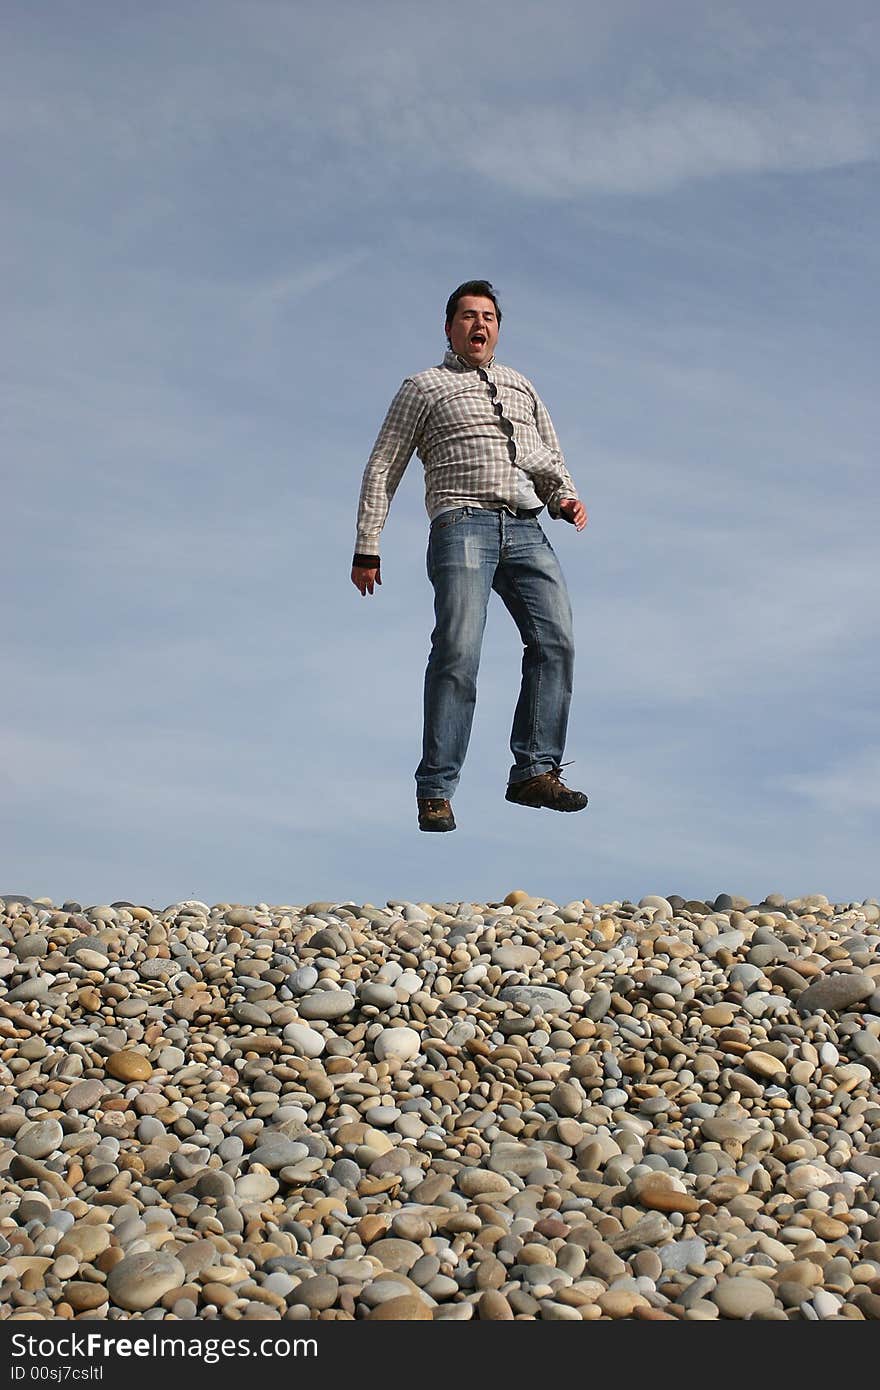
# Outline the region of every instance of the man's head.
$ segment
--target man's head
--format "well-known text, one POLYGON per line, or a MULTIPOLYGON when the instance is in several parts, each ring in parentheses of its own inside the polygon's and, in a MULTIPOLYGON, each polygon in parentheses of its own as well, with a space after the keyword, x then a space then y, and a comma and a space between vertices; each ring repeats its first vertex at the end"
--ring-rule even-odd
POLYGON ((493 286, 486 280, 474 280, 463 283, 455 290, 447 302, 445 330, 451 349, 472 366, 482 366, 491 360, 497 342, 502 315, 493 286))

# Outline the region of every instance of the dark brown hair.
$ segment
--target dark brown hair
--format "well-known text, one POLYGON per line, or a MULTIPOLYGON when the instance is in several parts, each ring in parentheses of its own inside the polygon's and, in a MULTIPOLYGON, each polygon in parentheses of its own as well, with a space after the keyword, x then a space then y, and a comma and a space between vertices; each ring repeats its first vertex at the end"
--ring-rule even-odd
POLYGON ((502 319, 502 312, 494 288, 488 280, 470 280, 458 286, 449 297, 446 307, 446 325, 448 326, 454 316, 459 300, 467 296, 476 296, 490 299, 494 303, 499 327, 502 319))

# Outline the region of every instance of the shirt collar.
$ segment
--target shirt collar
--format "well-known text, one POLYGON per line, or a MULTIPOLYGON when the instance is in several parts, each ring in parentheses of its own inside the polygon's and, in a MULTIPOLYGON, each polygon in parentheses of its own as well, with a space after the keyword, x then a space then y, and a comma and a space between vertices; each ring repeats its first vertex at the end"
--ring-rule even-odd
MULTIPOLYGON (((445 353, 443 365, 453 370, 460 371, 477 371, 481 369, 474 367, 458 354, 450 348, 445 353)), ((484 364, 484 369, 494 366, 495 360, 494 355, 488 362, 484 364)))

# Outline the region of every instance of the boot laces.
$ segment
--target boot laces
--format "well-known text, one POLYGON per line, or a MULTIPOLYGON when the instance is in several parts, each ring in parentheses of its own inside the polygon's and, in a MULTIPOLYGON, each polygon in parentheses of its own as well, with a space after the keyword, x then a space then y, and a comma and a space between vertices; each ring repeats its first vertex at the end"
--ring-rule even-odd
POLYGON ((571 765, 574 760, 571 760, 567 763, 561 764, 553 768, 546 774, 550 780, 550 793, 554 801, 560 801, 573 794, 562 779, 562 769, 571 765))
POLYGON ((552 778, 555 782, 561 786, 564 786, 561 775, 563 768, 572 765, 575 760, 570 760, 569 762, 560 764, 554 768, 550 769, 547 775, 552 778))

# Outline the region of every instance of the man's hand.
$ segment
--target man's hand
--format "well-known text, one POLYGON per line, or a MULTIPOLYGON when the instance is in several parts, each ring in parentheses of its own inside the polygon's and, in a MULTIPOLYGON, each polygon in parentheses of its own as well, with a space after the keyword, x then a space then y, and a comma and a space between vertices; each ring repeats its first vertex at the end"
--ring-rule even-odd
POLYGON ((381 585, 381 578, 379 568, 373 568, 353 566, 351 573, 352 582, 359 590, 363 597, 368 593, 372 595, 374 591, 374 585, 381 585))
POLYGON ((578 532, 584 529, 588 518, 585 506, 579 499, 567 498, 559 503, 559 511, 565 519, 573 524, 578 532))

